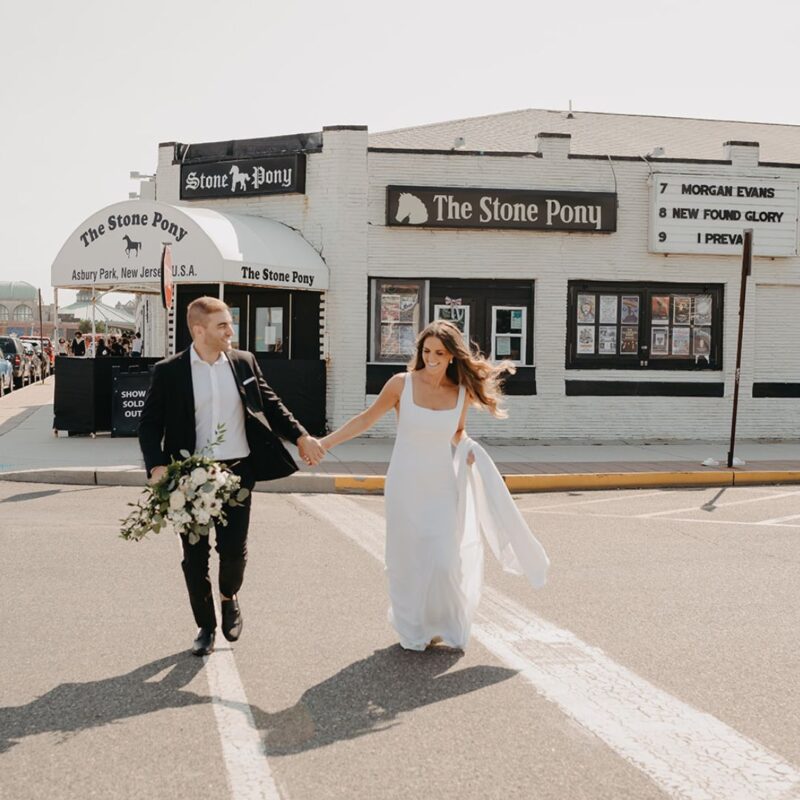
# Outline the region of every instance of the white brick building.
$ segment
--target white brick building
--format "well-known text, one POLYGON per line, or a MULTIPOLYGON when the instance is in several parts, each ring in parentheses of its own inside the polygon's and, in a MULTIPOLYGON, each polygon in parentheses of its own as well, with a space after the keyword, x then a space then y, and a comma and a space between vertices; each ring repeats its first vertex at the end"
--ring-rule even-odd
MULTIPOLYGON (((435 315, 456 316, 484 351, 516 359, 520 371, 508 384, 508 421, 472 413, 469 432, 496 438, 656 439, 725 438, 729 431, 734 380, 743 228, 754 228, 754 259, 748 282, 738 429, 745 437, 796 438, 800 435, 800 262, 798 255, 798 197, 800 181, 800 127, 532 110, 374 134, 361 127, 330 127, 318 134, 200 145, 161 144, 155 187, 157 203, 269 218, 296 230, 322 257, 330 274, 326 291, 228 273, 221 290, 241 319, 243 344, 264 358, 265 370, 283 371, 284 380, 303 383, 302 372, 290 370, 292 360, 324 361, 325 419, 332 428, 364 408, 392 372, 402 368, 412 335, 435 315), (294 155, 304 158, 305 182, 299 191, 267 194, 235 193, 227 186, 195 200, 186 183, 190 172, 221 176, 294 155), (289 346, 274 348, 275 330, 289 346)), ((216 287, 177 275, 179 316, 191 297, 216 287)), ((140 311, 154 342, 160 341, 158 303, 150 300, 140 311)), ((371 432, 383 436, 395 428, 388 418, 371 432)))

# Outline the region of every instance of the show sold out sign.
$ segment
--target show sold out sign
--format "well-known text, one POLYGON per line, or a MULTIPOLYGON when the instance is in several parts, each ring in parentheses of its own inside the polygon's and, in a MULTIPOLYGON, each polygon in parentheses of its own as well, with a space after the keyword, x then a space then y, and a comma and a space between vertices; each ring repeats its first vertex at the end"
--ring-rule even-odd
POLYGON ((514 229, 522 230, 612 232, 616 230, 617 195, 613 193, 429 187, 388 186, 387 191, 387 225, 394 226, 440 228, 514 229))

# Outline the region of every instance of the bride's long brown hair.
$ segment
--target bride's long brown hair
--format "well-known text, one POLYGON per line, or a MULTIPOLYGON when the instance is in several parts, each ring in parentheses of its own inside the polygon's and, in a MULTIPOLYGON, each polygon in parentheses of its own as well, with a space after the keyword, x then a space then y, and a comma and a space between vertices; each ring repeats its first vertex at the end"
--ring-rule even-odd
POLYGON ((415 352, 408 364, 409 372, 424 369, 424 362, 422 354, 425 340, 430 337, 437 337, 453 359, 446 369, 446 376, 457 385, 464 385, 473 398, 475 405, 487 410, 494 416, 502 419, 507 417, 507 412, 501 406, 503 395, 501 381, 504 373, 516 373, 516 368, 511 361, 505 360, 494 364, 481 355, 479 351, 472 353, 465 343, 461 332, 451 321, 437 320, 428 325, 417 337, 415 352))

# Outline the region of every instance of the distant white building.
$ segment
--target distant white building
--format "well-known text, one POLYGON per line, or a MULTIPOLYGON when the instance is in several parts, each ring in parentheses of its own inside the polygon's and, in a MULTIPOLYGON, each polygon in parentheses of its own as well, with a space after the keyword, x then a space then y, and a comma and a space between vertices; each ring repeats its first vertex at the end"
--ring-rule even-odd
MULTIPOLYGON (((153 290, 165 241, 170 243, 176 294, 174 326, 167 331, 158 295, 140 304, 138 314, 148 354, 187 345, 183 316, 187 303, 204 292, 223 296, 235 312, 239 346, 255 351, 270 381, 317 426, 335 427, 368 404, 391 374, 404 368, 416 333, 432 318, 456 320, 468 338, 490 356, 515 360, 519 372, 507 381, 509 420, 498 421, 473 413, 469 432, 501 439, 723 439, 729 431, 736 347, 743 229, 754 229, 754 264, 748 287, 738 429, 746 437, 797 438, 800 434, 800 259, 798 255, 798 195, 800 191, 800 126, 530 110, 372 134, 360 126, 331 126, 318 133, 217 143, 160 145, 154 200, 129 201, 102 210, 79 227, 54 264, 54 285, 105 285, 153 290)), ((395 425, 388 418, 371 433, 385 436, 395 425)))

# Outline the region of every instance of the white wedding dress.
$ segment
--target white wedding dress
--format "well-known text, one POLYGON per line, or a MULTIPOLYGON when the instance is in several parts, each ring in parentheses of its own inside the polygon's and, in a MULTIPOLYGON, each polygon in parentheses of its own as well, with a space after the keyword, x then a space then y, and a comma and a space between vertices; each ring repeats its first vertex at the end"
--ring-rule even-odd
POLYGON ((458 517, 458 492, 451 445, 465 401, 465 388, 460 386, 456 406, 449 410, 430 410, 414 404, 412 374, 407 372, 401 396, 397 434, 385 483, 386 541, 386 561, 391 606, 389 616, 404 648, 423 651, 433 637, 440 636, 446 645, 463 648, 469 635, 469 627, 482 580, 482 553, 479 539, 467 553, 460 553, 457 533, 458 517))
POLYGON ((506 571, 526 575, 534 586, 543 586, 549 562, 542 547, 529 530, 489 456, 471 439, 463 439, 454 455, 451 444, 467 397, 462 385, 454 409, 433 411, 414 404, 411 372, 406 374, 401 396, 397 435, 385 483, 386 556, 390 601, 389 619, 397 632, 403 648, 422 651, 436 635, 448 646, 463 649, 468 641, 472 620, 480 599, 483 580, 483 550, 481 530, 506 571), (466 467, 466 455, 471 449, 477 458, 474 466, 466 467))

